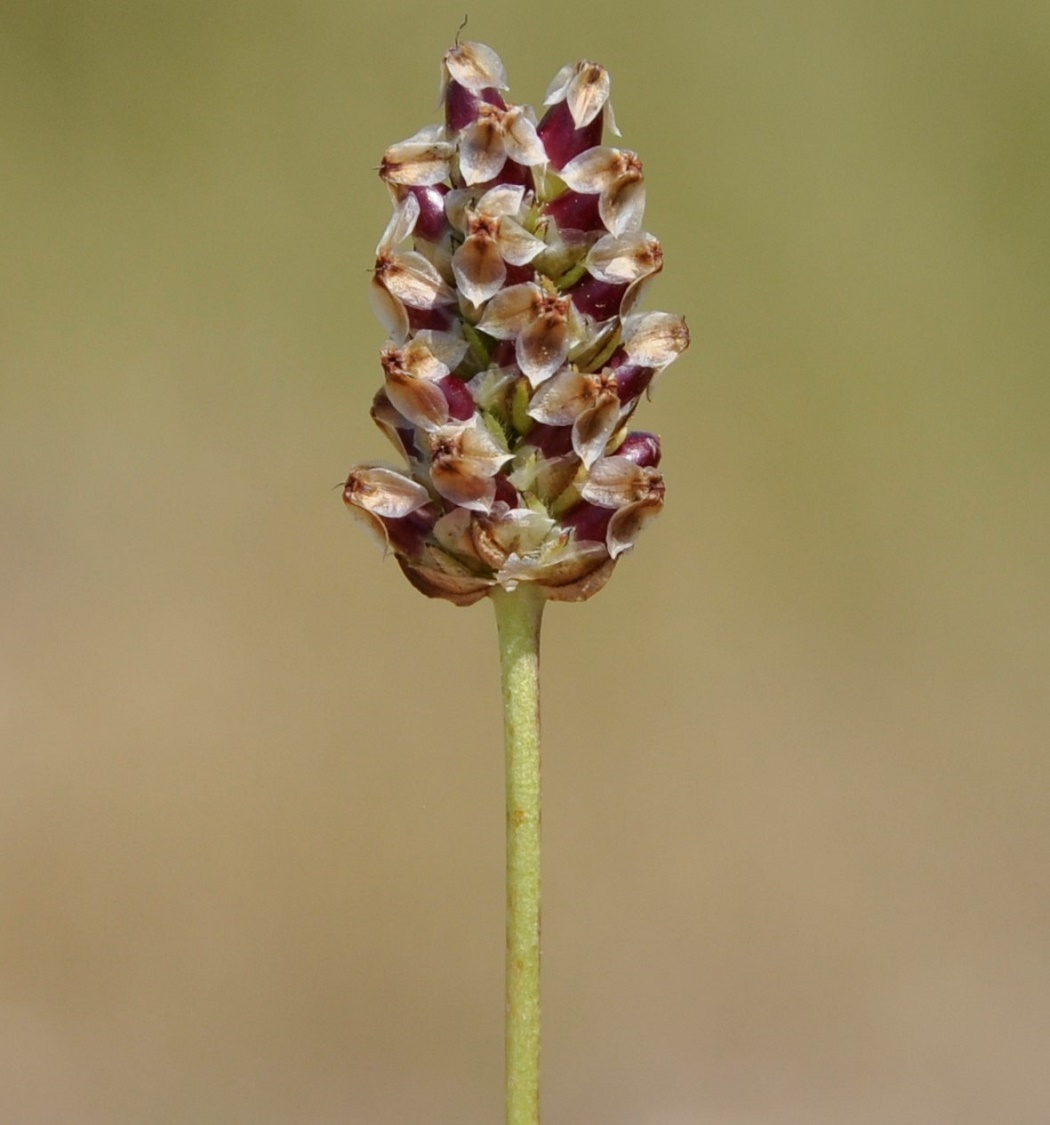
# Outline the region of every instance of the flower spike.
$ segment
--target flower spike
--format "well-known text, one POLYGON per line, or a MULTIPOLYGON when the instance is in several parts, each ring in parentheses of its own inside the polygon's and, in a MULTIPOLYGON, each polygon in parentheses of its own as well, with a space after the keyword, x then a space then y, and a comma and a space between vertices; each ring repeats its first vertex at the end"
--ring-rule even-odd
POLYGON ((377 247, 370 296, 389 337, 380 354, 384 382, 373 403, 372 417, 407 462, 403 470, 371 462, 351 470, 342 495, 349 509, 396 559, 413 585, 427 595, 467 606, 493 592, 533 583, 550 600, 579 601, 596 593, 665 502, 658 437, 629 429, 633 413, 653 379, 689 347, 685 319, 671 313, 636 310, 643 290, 664 265, 661 243, 643 228, 645 187, 641 161, 633 151, 606 145, 605 133, 619 134, 612 120, 608 71, 591 61, 563 66, 547 88, 544 115, 506 100, 507 75, 499 55, 481 43, 461 42, 446 51, 442 65, 443 124, 427 126, 385 150, 378 170, 393 199, 394 211, 377 247))

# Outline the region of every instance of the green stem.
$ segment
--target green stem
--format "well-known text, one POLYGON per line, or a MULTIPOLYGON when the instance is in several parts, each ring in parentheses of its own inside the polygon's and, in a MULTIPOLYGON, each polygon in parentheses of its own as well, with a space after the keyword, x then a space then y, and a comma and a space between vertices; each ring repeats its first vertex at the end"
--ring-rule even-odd
POLYGON ((542 588, 523 582, 511 593, 497 587, 493 593, 501 657, 506 773, 506 1125, 539 1125, 540 988, 540 814, 539 637, 544 600, 542 588))

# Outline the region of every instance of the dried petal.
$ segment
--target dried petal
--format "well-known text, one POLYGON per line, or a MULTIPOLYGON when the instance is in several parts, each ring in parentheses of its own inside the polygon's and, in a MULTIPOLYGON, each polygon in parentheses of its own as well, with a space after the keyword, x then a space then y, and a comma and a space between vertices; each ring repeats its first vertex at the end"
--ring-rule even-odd
POLYGON ((420 214, 420 204, 413 194, 408 194, 398 201, 376 249, 377 258, 389 252, 408 237, 414 229, 420 214))
POLYGON ((472 521, 472 542, 477 553, 492 569, 500 569, 511 555, 532 555, 539 551, 556 524, 554 520, 545 514, 526 508, 510 508, 505 504, 495 504, 490 515, 475 517, 472 521))
POLYGON ((468 237, 452 256, 452 268, 459 288, 476 307, 493 296, 504 286, 507 278, 506 262, 524 266, 545 248, 543 241, 532 236, 510 217, 520 211, 525 190, 519 185, 502 185, 488 190, 473 208, 466 204, 463 192, 456 192, 449 205, 451 218, 458 227, 467 231, 468 237))
POLYGON ((431 498, 426 488, 397 470, 380 465, 364 465, 351 471, 344 487, 343 496, 346 503, 365 510, 375 515, 396 519, 406 516, 427 504, 431 498))
POLYGON ((512 456, 499 447, 487 429, 475 418, 470 424, 444 426, 430 435, 431 477, 438 492, 453 503, 472 510, 488 512, 495 500, 496 484, 492 478, 512 456))
POLYGON ((514 106, 509 109, 504 118, 504 142, 507 155, 516 162, 528 166, 546 164, 547 156, 537 132, 536 124, 524 107, 514 106))
POLYGON ((543 300, 544 294, 540 287, 533 283, 524 283, 506 289, 493 298, 488 305, 482 318, 478 324, 478 329, 500 339, 513 339, 530 321, 543 300))
POLYGON ((624 163, 620 149, 603 146, 596 146, 580 154, 564 166, 560 174, 568 187, 574 191, 592 194, 597 193, 614 184, 624 170, 624 163))
POLYGON ((506 266, 497 241, 492 235, 479 232, 471 236, 457 249, 452 258, 452 267, 458 288, 474 306, 478 306, 493 296, 503 287, 507 275, 506 266))
POLYGON ((464 129, 460 142, 460 170, 467 185, 493 180, 501 171, 508 157, 520 164, 529 166, 543 164, 547 158, 534 123, 521 107, 514 106, 504 110, 490 104, 480 104, 475 121, 464 129))
POLYGON ((567 367, 542 384, 535 392, 530 401, 528 413, 532 417, 544 423, 559 425, 570 425, 582 411, 590 407, 595 401, 592 377, 567 367))
POLYGON ((630 504, 616 511, 609 523, 606 543, 611 558, 616 559, 633 545, 644 528, 659 514, 663 506, 663 498, 662 494, 630 504))
POLYGON ((449 407, 445 394, 437 382, 449 374, 449 366, 435 355, 428 344, 432 344, 449 357, 462 357, 465 345, 461 349, 453 338, 441 333, 427 332, 419 334, 404 347, 389 345, 382 350, 381 359, 386 379, 385 385, 390 402, 410 422, 429 431, 448 423, 449 407))
POLYGON ((527 265, 546 249, 546 244, 540 239, 530 234, 512 218, 506 217, 499 222, 498 242, 501 254, 505 261, 516 266, 527 265))
POLYGON ((497 575, 498 583, 511 590, 522 581, 540 582, 546 587, 557 587, 568 586, 579 581, 605 563, 608 557, 605 545, 597 542, 573 539, 568 536, 560 536, 544 550, 532 555, 520 556, 513 554, 509 556, 497 575))
POLYGON ((573 425, 573 448, 586 468, 590 468, 603 454, 620 420, 621 414, 620 403, 614 392, 608 392, 602 396, 594 406, 582 412, 573 425))
POLYGON ((488 105, 481 105, 475 121, 463 131, 460 141, 460 170, 466 185, 480 183, 493 179, 502 169, 507 157, 505 150, 501 111, 488 105))
POLYGON ((646 188, 641 179, 626 179, 617 182, 601 193, 599 200, 599 212, 606 227, 611 233, 616 234, 640 229, 643 221, 646 199, 646 188))
POLYGON ((640 500, 646 500, 663 495, 663 480, 657 470, 639 465, 623 455, 601 458, 591 467, 588 481, 580 492, 585 500, 602 507, 620 508, 640 500))
POLYGON ((548 89, 545 104, 551 105, 566 99, 576 128, 583 128, 594 120, 608 100, 611 84, 608 71, 598 64, 584 60, 562 68, 548 89))
POLYGON ((652 312, 628 317, 623 322, 623 344, 627 355, 634 364, 662 370, 687 349, 690 341, 688 328, 683 317, 663 312, 652 312))
POLYGON ((479 200, 474 210, 477 215, 487 216, 495 218, 506 216, 515 216, 520 212, 525 193, 524 188, 520 185, 498 185, 486 191, 479 200))
POLYGON ((645 193, 642 165, 636 154, 630 151, 600 146, 583 152, 567 164, 561 171, 562 178, 572 191, 587 193, 600 193, 599 209, 603 221, 610 233, 617 234, 640 228, 645 207, 645 193))
POLYGON ((515 355, 520 368, 534 386, 553 375, 563 364, 578 334, 575 322, 569 323, 574 311, 568 298, 544 290, 534 283, 524 283, 503 290, 492 298, 478 326, 480 330, 500 339, 515 339, 515 355))
POLYGON ((369 288, 369 297, 374 314, 392 338, 400 342, 407 338, 410 328, 408 314, 402 302, 394 297, 377 276, 373 275, 369 288))
POLYGON ((588 271, 599 280, 611 283, 630 283, 658 272, 662 267, 662 249, 658 239, 644 232, 631 232, 621 235, 607 235, 597 241, 585 259, 588 271))
POLYGON ((465 42, 454 46, 447 51, 443 61, 450 77, 467 89, 477 93, 489 87, 504 90, 508 88, 506 72, 503 64, 497 53, 486 45, 473 42, 465 42))
POLYGON ((427 127, 408 139, 392 146, 385 151, 380 168, 380 175, 386 182, 408 185, 433 185, 444 181, 449 176, 451 160, 455 153, 455 145, 444 139, 444 131, 439 127, 427 127))

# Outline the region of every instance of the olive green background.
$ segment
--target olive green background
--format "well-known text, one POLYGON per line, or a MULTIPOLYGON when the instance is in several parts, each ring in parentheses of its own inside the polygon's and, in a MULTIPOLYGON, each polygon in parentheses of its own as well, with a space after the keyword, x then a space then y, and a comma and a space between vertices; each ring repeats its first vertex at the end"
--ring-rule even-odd
MULTIPOLYGON (((1034 2, 559 3, 472 6, 468 36, 495 46, 509 68, 514 100, 538 103, 557 68, 582 56, 608 65, 624 144, 642 154, 650 190, 646 226, 663 240, 667 266, 647 304, 687 315, 694 341, 638 417, 664 437, 668 508, 593 602, 550 607, 545 625, 545 1121, 612 1125, 1043 1125, 1050 1117, 1050 384, 1050 6, 1034 2)), ((343 512, 337 485, 353 463, 389 454, 368 416, 383 335, 367 308, 367 272, 390 205, 374 170, 384 147, 434 120, 439 60, 461 20, 463 3, 6 1, 0 7, 0 1119, 13 1125, 458 1125, 502 1120, 502 769, 494 629, 487 603, 464 611, 420 597, 343 512)))

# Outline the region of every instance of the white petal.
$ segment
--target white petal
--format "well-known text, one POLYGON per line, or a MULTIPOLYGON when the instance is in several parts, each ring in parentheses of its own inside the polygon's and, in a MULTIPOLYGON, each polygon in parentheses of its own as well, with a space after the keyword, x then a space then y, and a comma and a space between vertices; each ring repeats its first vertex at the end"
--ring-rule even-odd
POLYGON ((452 267, 458 288, 474 306, 478 306, 500 291, 506 279, 506 266, 497 243, 489 238, 470 237, 457 249, 452 258, 452 267))
POLYGON ((460 170, 467 185, 485 182, 494 178, 503 168, 507 155, 504 145, 503 131, 498 121, 489 116, 483 116, 463 130, 460 143, 460 170))
POLYGON ((402 518, 424 506, 431 499, 426 488, 396 470, 382 466, 361 466, 351 472, 344 490, 344 497, 347 501, 376 515, 391 518, 402 518))
POLYGON ((406 338, 410 328, 408 314, 402 302, 396 299, 374 274, 369 284, 369 298, 375 315, 382 325, 397 342, 403 342, 406 338))
POLYGON ((576 72, 569 86, 567 97, 569 107, 576 129, 583 128, 594 120, 608 99, 610 91, 610 76, 605 68, 591 62, 582 62, 577 65, 576 72))
POLYGON ((568 327, 564 320, 552 321, 528 323, 516 338, 515 353, 518 364, 532 386, 536 387, 554 375, 563 365, 568 354, 568 327))
POLYGON ((385 383, 387 398, 405 419, 426 431, 432 431, 448 423, 449 415, 447 400, 439 385, 424 378, 417 377, 402 369, 387 371, 385 383))
POLYGON ((500 227, 498 243, 501 254, 505 261, 517 266, 527 265, 545 249, 544 241, 530 234, 513 219, 503 218, 500 222, 500 227))
POLYGON ((515 367, 497 367, 493 366, 480 372, 467 382, 467 386, 478 407, 483 410, 490 410, 496 403, 501 401, 508 385, 518 378, 518 373, 515 367))
POLYGON ((591 466, 588 480, 581 491, 584 500, 602 507, 619 508, 639 500, 649 498, 651 481, 660 477, 655 471, 646 469, 625 457, 613 456, 600 459, 591 466))
POLYGON ((414 338, 425 346, 435 358, 439 360, 450 372, 455 370, 463 360, 468 348, 467 342, 459 336, 451 333, 428 329, 417 331, 414 338))
POLYGON ((597 241, 588 254, 586 261, 588 271, 599 280, 615 284, 629 283, 658 271, 662 266, 662 251, 659 241, 652 235, 642 232, 629 232, 621 235, 606 235, 597 241))
POLYGON ((430 185, 439 183, 447 178, 451 159, 455 152, 455 145, 442 139, 421 139, 415 137, 394 145, 387 149, 383 157, 380 172, 381 177, 388 182, 411 185, 430 185))
POLYGON ((572 191, 595 194, 614 182, 622 173, 623 162, 620 150, 604 146, 597 146, 582 152, 566 164, 559 174, 572 191))
POLYGON ((527 413, 541 423, 555 425, 570 425, 590 404, 588 376, 570 368, 565 368, 543 383, 532 395, 527 413))
POLYGON ((544 101, 544 105, 552 105, 565 99, 569 85, 576 73, 577 64, 570 63, 561 68, 549 84, 544 101))
POLYGON ((452 303, 456 298, 436 269, 427 259, 417 252, 394 253, 387 254, 377 266, 377 276, 395 298, 414 308, 430 309, 440 304, 452 303))
POLYGON ((515 337, 530 321, 534 307, 541 298, 541 291, 537 285, 527 282, 507 288, 496 294, 489 302, 482 317, 477 326, 479 330, 499 339, 507 339, 515 337))
POLYGON ((451 225, 460 231, 466 232, 468 223, 467 214, 467 209, 472 205, 474 194, 470 189, 458 188, 446 193, 444 202, 445 212, 451 225))
POLYGON ((651 312, 627 317, 623 323, 623 344, 629 359, 640 366, 660 369, 665 367, 686 350, 689 344, 689 332, 683 317, 664 312, 651 312))
POLYGON ((463 456, 469 458, 484 468, 485 475, 494 475, 508 461, 512 459, 512 455, 501 446, 482 422, 475 418, 463 428, 461 434, 461 448, 463 456))
POLYGON ((400 354, 394 356, 395 362, 410 373, 413 377, 433 381, 440 380, 450 373, 448 366, 435 356, 423 340, 417 335, 400 350, 400 354))
POLYGON ((646 188, 642 179, 626 178, 612 185, 601 193, 599 204, 599 214, 608 230, 615 235, 640 229, 643 221, 646 199, 646 188))
POLYGON ((377 256, 391 250, 411 234, 414 229, 420 213, 420 204, 414 194, 408 193, 396 206, 393 214, 376 249, 377 256))
POLYGON ((493 217, 514 216, 520 211, 525 192, 524 186, 518 185, 499 185, 490 189, 483 194, 474 209, 479 214, 493 217))
POLYGON ((621 410, 619 400, 613 395, 607 395, 594 408, 586 410, 579 416, 573 426, 573 449, 588 470, 602 455, 619 421, 621 410))
POLYGON ((547 163, 546 152, 538 135, 535 123, 529 119, 521 106, 509 109, 504 119, 504 147, 507 155, 518 163, 530 166, 547 163))
POLYGON ((632 503, 617 511, 613 516, 608 526, 606 540, 610 555, 614 560, 631 547, 641 532, 660 512, 663 506, 663 498, 655 498, 632 503))
POLYGON ((506 71, 500 58, 494 50, 486 45, 474 42, 465 42, 449 49, 444 58, 445 64, 454 80, 469 90, 476 92, 492 87, 503 90, 508 88, 506 71))

